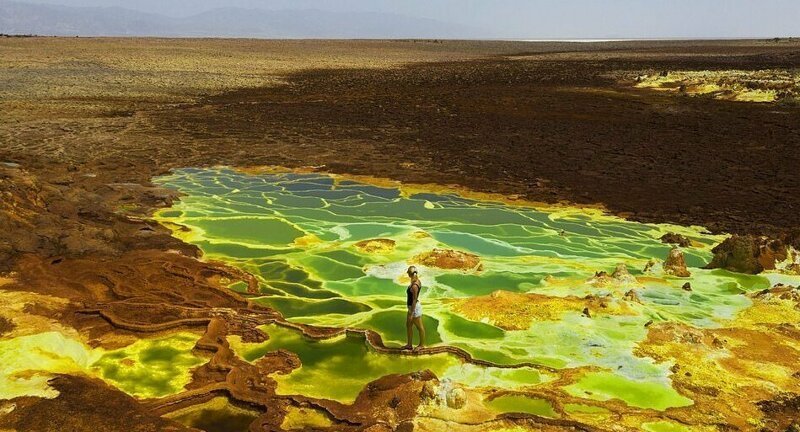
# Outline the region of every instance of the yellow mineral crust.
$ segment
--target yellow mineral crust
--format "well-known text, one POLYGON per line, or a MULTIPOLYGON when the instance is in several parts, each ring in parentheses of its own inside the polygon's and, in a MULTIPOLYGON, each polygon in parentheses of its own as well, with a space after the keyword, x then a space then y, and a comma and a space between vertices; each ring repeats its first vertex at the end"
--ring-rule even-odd
POLYGON ((391 239, 380 238, 376 239, 372 239, 360 241, 353 245, 361 252, 367 254, 388 254, 394 251, 397 242, 391 239))
POLYGON ((431 251, 422 253, 412 258, 409 262, 411 264, 416 264, 443 269, 468 271, 473 270, 478 271, 482 271, 482 265, 479 256, 465 252, 448 249, 437 249, 431 251))
POLYGON ((628 315, 634 315, 638 313, 626 303, 609 297, 590 296, 585 298, 571 296, 567 297, 554 297, 531 293, 514 293, 500 290, 485 296, 449 300, 452 308, 466 318, 476 321, 486 321, 498 327, 508 330, 527 330, 534 322, 543 321, 555 321, 561 319, 564 314, 569 312, 586 313, 590 316, 597 314, 628 315))
POLYGON ((289 430, 305 430, 331 427, 333 424, 332 420, 323 412, 314 408, 304 407, 298 407, 290 406, 287 411, 280 429, 289 430))
POLYGON ((724 71, 687 71, 665 72, 655 75, 645 75, 637 77, 635 87, 666 91, 693 96, 708 95, 716 99, 746 102, 774 102, 779 99, 796 97, 800 90, 798 75, 787 70, 761 70, 755 71, 728 70, 724 71))
POLYGON ((779 325, 785 323, 800 323, 800 310, 794 302, 778 299, 771 299, 773 300, 763 301, 755 300, 752 306, 740 312, 736 321, 738 325, 750 326, 763 325, 779 325))
MULTIPOLYGON (((431 389, 436 392, 432 398, 426 396, 422 405, 417 409, 417 414, 423 417, 439 419, 455 423, 470 424, 480 423, 494 418, 497 414, 494 410, 490 409, 484 402, 484 395, 474 389, 466 388, 460 388, 464 397, 464 401, 463 406, 448 406, 446 399, 446 395, 440 395, 440 388, 431 389)), ((429 391, 427 388, 422 391, 429 391)))
MULTIPOLYGON (((71 328, 66 327, 54 320, 32 312, 29 308, 35 306, 35 310, 43 311, 61 311, 69 304, 68 300, 45 295, 19 291, 0 291, 0 319, 7 323, 7 330, 0 333, 5 338, 11 338, 36 334, 51 331, 56 331, 74 338, 78 338, 78 332, 71 328)), ((4 284, 0 279, 0 287, 4 284)), ((11 281, 6 279, 7 284, 11 281)))
POLYGON ((65 336, 55 331, 32 335, 20 336, 12 339, 4 338, 0 341, 0 399, 11 399, 23 396, 50 398, 58 396, 59 392, 50 387, 48 382, 55 373, 80 374, 99 358, 99 354, 93 351, 80 341, 65 336))
POLYGON ((757 402, 774 398, 784 392, 797 393, 800 389, 800 382, 792 376, 800 359, 800 353, 795 346, 795 340, 771 326, 764 326, 764 330, 739 328, 700 329, 677 323, 664 323, 650 327, 647 339, 640 343, 634 352, 639 356, 652 358, 659 362, 675 363, 671 368, 673 385, 680 393, 694 400, 694 405, 689 409, 672 410, 671 417, 689 424, 707 423, 712 421, 730 424, 745 430, 751 430, 763 420, 764 414, 757 406, 757 402))
POLYGON ((309 234, 296 238, 293 243, 296 247, 303 247, 306 248, 315 246, 323 242, 320 238, 313 234, 309 234))
POLYGON ((411 234, 412 238, 416 239, 420 239, 431 238, 430 234, 424 231, 416 231, 411 234))

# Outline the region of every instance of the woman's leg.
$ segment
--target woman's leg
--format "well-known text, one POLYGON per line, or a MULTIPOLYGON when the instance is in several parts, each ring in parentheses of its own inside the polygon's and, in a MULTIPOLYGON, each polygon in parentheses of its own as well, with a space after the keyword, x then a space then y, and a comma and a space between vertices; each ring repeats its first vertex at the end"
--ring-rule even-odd
POLYGON ((413 320, 412 313, 408 313, 407 316, 406 324, 407 332, 407 344, 402 348, 405 349, 411 349, 413 345, 413 320))
POLYGON ((425 345, 425 340, 426 336, 423 322, 422 321, 422 317, 415 317, 413 320, 414 325, 416 326, 419 332, 420 336, 420 342, 418 346, 419 347, 424 347, 425 345))

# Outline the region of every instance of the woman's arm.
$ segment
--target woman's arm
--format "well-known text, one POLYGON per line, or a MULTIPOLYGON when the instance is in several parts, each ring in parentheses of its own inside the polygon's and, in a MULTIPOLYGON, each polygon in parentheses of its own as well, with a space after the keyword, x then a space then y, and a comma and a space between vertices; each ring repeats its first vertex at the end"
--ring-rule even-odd
POLYGON ((413 284, 412 287, 412 307, 416 307, 418 301, 419 291, 419 284, 413 284))

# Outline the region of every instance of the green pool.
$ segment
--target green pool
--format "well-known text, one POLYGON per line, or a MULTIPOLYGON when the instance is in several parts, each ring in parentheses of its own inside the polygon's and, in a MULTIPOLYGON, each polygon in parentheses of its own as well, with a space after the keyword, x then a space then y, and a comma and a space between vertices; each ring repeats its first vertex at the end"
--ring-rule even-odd
MULTIPOLYGON (((768 278, 699 269, 711 259, 711 247, 723 239, 699 228, 636 223, 609 216, 599 211, 574 208, 538 208, 464 198, 456 194, 407 192, 398 186, 379 186, 323 174, 275 173, 256 175, 223 169, 181 169, 156 181, 186 194, 174 207, 157 213, 159 221, 175 228, 175 235, 202 248, 208 259, 224 260, 254 274, 260 282, 260 293, 252 300, 279 310, 290 321, 315 325, 373 329, 391 346, 404 345, 405 291, 404 271, 409 264, 418 264, 424 288, 421 296, 429 342, 460 347, 475 357, 502 365, 532 363, 557 368, 596 367, 604 371, 587 375, 563 391, 596 400, 620 399, 632 406, 659 410, 692 403, 671 388, 669 365, 633 355, 634 348, 647 334, 647 321, 679 321, 699 327, 714 327, 751 304, 741 293, 771 286, 768 278), (631 274, 640 278, 634 285, 642 302, 632 304, 630 313, 584 316, 580 310, 566 310, 554 319, 532 320, 529 327, 517 329, 502 328, 489 319, 471 319, 458 312, 454 302, 499 291, 536 294, 557 298, 613 295, 619 298, 633 286, 600 286, 587 282, 598 270, 612 271, 618 263, 626 264, 631 274), (685 279, 666 276, 644 277, 641 271, 650 258, 664 259, 671 248, 658 240, 666 232, 679 232, 694 241, 684 252, 693 277, 685 279), (455 250, 480 256, 481 269, 451 270, 419 265, 413 258, 437 248, 455 250), (361 242, 383 238, 384 248, 365 248, 361 242), (680 288, 687 280, 693 285, 691 293, 680 288)), ((272 340, 256 347, 233 341, 239 353, 249 361, 279 347, 298 353, 303 361, 302 369, 279 379, 282 393, 300 392, 345 401, 352 400, 363 385, 383 374, 428 368, 474 386, 513 388, 533 387, 545 379, 536 370, 465 367, 453 356, 422 357, 411 360, 373 353, 362 340, 309 341, 290 330, 269 327, 272 340), (336 389, 314 387, 321 378, 342 378, 336 389), (341 365, 363 364, 362 373, 350 377, 341 365)), ((525 399, 525 410, 552 414, 542 402, 525 399)), ((493 404, 504 409, 520 401, 508 397, 493 404)))

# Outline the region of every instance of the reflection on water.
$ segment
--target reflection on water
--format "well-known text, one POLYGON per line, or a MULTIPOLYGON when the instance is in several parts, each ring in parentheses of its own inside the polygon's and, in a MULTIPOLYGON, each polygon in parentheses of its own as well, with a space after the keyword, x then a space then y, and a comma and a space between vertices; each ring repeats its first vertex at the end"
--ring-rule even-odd
POLYGON ((260 416, 261 412, 251 408, 242 407, 231 403, 227 397, 216 397, 208 402, 170 413, 167 417, 187 426, 207 432, 246 432, 253 421, 260 416))
MULTIPOLYGON (((252 299, 281 311, 290 321, 325 326, 368 328, 380 333, 388 346, 405 344, 405 283, 401 276, 408 263, 417 264, 423 281, 422 301, 429 343, 442 343, 462 348, 477 358, 507 365, 529 362, 558 368, 592 366, 608 371, 587 375, 567 389, 576 396, 597 399, 619 398, 632 406, 659 409, 692 403, 671 388, 669 366, 633 354, 636 343, 646 338, 648 321, 674 321, 712 328, 751 304, 741 293, 769 287, 768 278, 699 269, 711 258, 710 248, 722 239, 695 228, 637 223, 577 208, 535 208, 469 199, 452 194, 408 193, 393 185, 377 186, 320 174, 281 173, 250 175, 227 169, 183 169, 157 180, 186 194, 177 205, 156 215, 167 226, 190 228, 174 231, 176 236, 201 247, 208 258, 225 260, 250 272, 259 279, 261 293, 252 299), (610 295, 617 303, 631 289, 637 290, 640 301, 625 306, 625 313, 600 313, 590 317, 568 305, 554 309, 546 319, 534 313, 535 304, 519 313, 531 313, 522 328, 504 326, 489 312, 484 318, 472 319, 459 312, 460 299, 490 296, 499 290, 524 296, 531 292, 558 303, 560 299, 610 295), (671 247, 658 241, 665 232, 677 232, 691 239, 694 246, 683 251, 693 276, 685 280, 660 274, 645 275, 640 271, 651 258, 665 259, 671 247), (435 249, 454 250, 479 256, 481 266, 470 269, 444 269, 414 261, 435 249), (612 271, 618 263, 625 263, 635 279, 626 283, 600 285, 587 282, 598 270, 612 271), (692 292, 680 289, 689 280, 692 292)), ((282 393, 300 393, 350 401, 365 383, 384 374, 429 368, 438 374, 493 386, 510 388, 540 383, 528 374, 518 381, 508 374, 464 369, 452 355, 399 359, 370 352, 361 339, 309 342, 293 332, 275 327, 267 329, 273 338, 265 344, 252 346, 233 341, 238 351, 250 361, 273 349, 285 348, 301 356, 303 368, 279 379, 282 393), (333 389, 315 385, 332 376, 342 383, 333 389), (356 363, 360 373, 348 373, 356 363)), ((542 411, 545 406, 532 399, 523 402, 531 410, 542 411)), ((496 400, 496 406, 519 405, 519 399, 496 400)))
POLYGON ((354 400, 365 384, 386 375, 396 373, 402 374, 420 370, 430 369, 442 377, 444 372, 460 363, 456 357, 445 355, 410 358, 374 353, 361 337, 343 337, 335 340, 319 341, 311 341, 294 331, 277 326, 267 326, 266 331, 271 338, 263 344, 244 344, 237 336, 229 338, 232 346, 245 360, 254 361, 268 352, 280 349, 285 349, 298 355, 303 366, 289 374, 272 376, 279 382, 279 393, 288 394, 300 394, 308 396, 350 402, 354 400), (329 381, 335 376, 335 385, 319 385, 329 381))
POLYGON ((377 353, 369 348, 362 336, 343 336, 332 340, 316 341, 304 337, 297 332, 275 325, 270 325, 262 329, 271 336, 265 343, 244 343, 239 336, 228 337, 232 348, 244 359, 252 362, 273 351, 284 349, 294 353, 299 357, 303 366, 285 375, 273 375, 279 385, 278 394, 294 394, 348 402, 352 402, 367 383, 390 374, 404 374, 427 369, 433 371, 438 377, 455 379, 461 382, 467 382, 476 387, 502 387, 515 388, 534 385, 552 379, 545 374, 528 367, 508 369, 489 367, 481 367, 461 362, 459 358, 446 354, 418 357, 407 357, 377 353), (327 387, 318 384, 332 380, 337 384, 327 387))

